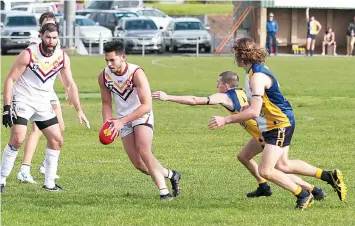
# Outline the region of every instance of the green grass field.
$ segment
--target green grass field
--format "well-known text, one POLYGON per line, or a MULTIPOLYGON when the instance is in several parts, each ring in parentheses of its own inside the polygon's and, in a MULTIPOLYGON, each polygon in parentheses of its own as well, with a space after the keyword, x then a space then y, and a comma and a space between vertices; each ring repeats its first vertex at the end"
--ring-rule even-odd
MULTIPOLYGON (((213 131, 207 130, 207 124, 211 116, 229 114, 220 106, 193 107, 158 101, 153 102, 155 121, 154 153, 165 166, 182 172, 182 193, 176 200, 169 202, 160 202, 157 191, 151 179, 134 169, 130 163, 119 140, 108 146, 101 145, 98 140, 98 134, 102 121, 97 74, 105 65, 103 57, 71 57, 72 70, 80 91, 82 106, 92 125, 90 130, 77 122, 75 111, 65 100, 61 98, 66 126, 64 147, 60 156, 58 184, 64 187, 65 191, 53 194, 40 190, 45 178, 37 172, 44 155, 45 143, 43 137, 38 147, 32 166, 32 174, 39 184, 21 184, 15 180, 19 170, 23 154, 22 149, 7 183, 7 191, 1 198, 1 222, 3 226, 28 225, 323 225, 354 225, 355 221, 355 188, 354 143, 355 123, 353 119, 355 106, 354 71, 355 58, 328 58, 324 57, 304 58, 278 57, 268 59, 267 64, 278 77, 283 92, 293 105, 296 117, 297 124, 290 155, 291 159, 302 159, 314 165, 327 169, 338 168, 343 171, 348 188, 348 199, 342 203, 328 184, 309 177, 307 181, 324 188, 328 196, 325 201, 317 202, 303 213, 294 209, 296 199, 292 194, 272 184, 274 193, 272 197, 256 199, 246 199, 246 193, 256 188, 256 181, 236 159, 236 154, 249 139, 249 135, 236 125, 213 131)), ((153 91, 162 90, 172 94, 189 94, 205 96, 216 92, 216 82, 218 74, 225 70, 236 70, 244 84, 244 74, 233 62, 232 57, 149 57, 129 56, 128 61, 141 65, 146 71, 153 91)), ((13 61, 13 55, 1 58, 2 85, 13 61)), ((9 130, 2 126, 1 145, 2 151, 9 138, 9 130)), ((63 98, 63 89, 58 81, 55 88, 63 98)))
POLYGON ((144 4, 149 7, 154 7, 162 11, 168 15, 193 15, 214 14, 232 14, 233 12, 233 4, 229 2, 230 3, 226 3, 220 4, 222 3, 212 4, 201 4, 194 2, 193 2, 189 4, 166 4, 154 3, 150 3, 144 4))

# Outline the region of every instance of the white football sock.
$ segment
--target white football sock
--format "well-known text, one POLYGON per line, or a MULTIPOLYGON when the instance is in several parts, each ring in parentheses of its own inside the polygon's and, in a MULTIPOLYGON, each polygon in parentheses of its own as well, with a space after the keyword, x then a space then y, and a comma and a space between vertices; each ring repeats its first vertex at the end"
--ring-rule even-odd
POLYGON ((61 150, 55 150, 47 148, 46 150, 46 154, 45 175, 45 185, 49 188, 53 188, 55 185, 55 177, 57 172, 58 162, 60 151, 61 150))
POLYGON ((169 194, 169 190, 166 188, 163 188, 159 189, 160 196, 161 195, 165 195, 169 194))
POLYGON ((173 171, 172 171, 168 169, 167 168, 168 174, 167 178, 171 179, 173 175, 173 171))
POLYGON ((22 163, 21 168, 21 172, 25 173, 26 174, 30 174, 30 164, 24 163, 22 163))
POLYGON ((7 144, 4 149, 4 151, 2 157, 1 167, 0 184, 6 184, 6 179, 10 174, 15 162, 16 158, 18 154, 18 150, 15 148, 7 144))

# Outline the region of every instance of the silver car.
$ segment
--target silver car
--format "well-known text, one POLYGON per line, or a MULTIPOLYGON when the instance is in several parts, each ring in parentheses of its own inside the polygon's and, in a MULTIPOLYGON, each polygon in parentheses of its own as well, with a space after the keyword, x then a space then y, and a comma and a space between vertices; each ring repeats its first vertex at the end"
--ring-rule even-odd
POLYGON ((39 27, 35 15, 33 14, 21 12, 21 13, 15 11, 13 12, 10 11, 6 12, 2 11, 1 14, 2 19, 1 28, 1 54, 7 54, 8 50, 17 49, 24 49, 32 42, 38 42, 41 40, 38 38, 39 34, 39 27))
MULTIPOLYGON (((99 44, 100 40, 100 38, 102 39, 103 43, 105 43, 112 40, 112 34, 111 30, 102 26, 98 25, 91 19, 85 16, 75 16, 75 24, 80 27, 79 28, 79 36, 82 41, 84 45, 95 44, 99 44)), ((60 30, 61 35, 64 35, 63 31, 64 25, 63 17, 57 17, 57 20, 59 20, 60 30)))
POLYGON ((163 32, 166 50, 171 50, 176 53, 180 48, 196 48, 198 43, 199 50, 204 50, 204 52, 211 52, 211 44, 212 46, 211 36, 207 30, 210 28, 204 26, 201 21, 196 18, 177 18, 170 22, 165 32, 163 32))
POLYGON ((142 17, 132 18, 134 17, 129 18, 123 18, 119 21, 114 34, 119 39, 123 41, 126 53, 133 52, 142 51, 143 47, 145 51, 163 53, 165 48, 163 39, 162 34, 162 27, 157 27, 153 20, 146 18, 142 17))

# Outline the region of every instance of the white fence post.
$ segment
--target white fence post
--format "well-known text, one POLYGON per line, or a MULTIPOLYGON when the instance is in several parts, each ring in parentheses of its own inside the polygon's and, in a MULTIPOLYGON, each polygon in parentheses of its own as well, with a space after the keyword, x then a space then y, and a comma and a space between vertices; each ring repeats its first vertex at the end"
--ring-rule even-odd
POLYGON ((100 32, 99 47, 99 54, 102 55, 103 53, 103 42, 102 33, 100 32))
POLYGON ((196 55, 198 58, 199 54, 199 43, 200 37, 199 37, 197 38, 196 39, 196 55))
POLYGON ((66 47, 67 39, 66 24, 66 20, 64 20, 63 23, 63 46, 66 47))
POLYGON ((79 47, 80 35, 80 27, 76 25, 75 28, 75 40, 74 44, 75 48, 78 48, 79 47))

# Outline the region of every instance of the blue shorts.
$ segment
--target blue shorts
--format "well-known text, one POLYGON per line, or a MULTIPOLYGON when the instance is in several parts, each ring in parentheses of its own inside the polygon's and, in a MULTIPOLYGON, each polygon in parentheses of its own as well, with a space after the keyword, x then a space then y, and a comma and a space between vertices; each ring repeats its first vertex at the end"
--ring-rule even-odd
POLYGON ((290 145, 294 131, 295 127, 295 125, 294 120, 292 123, 291 121, 291 126, 283 128, 279 128, 268 131, 262 133, 262 135, 266 144, 275 145, 281 147, 286 147, 290 145))
POLYGON ((307 33, 307 38, 312 38, 310 39, 315 40, 316 39, 316 35, 308 34, 307 33))

